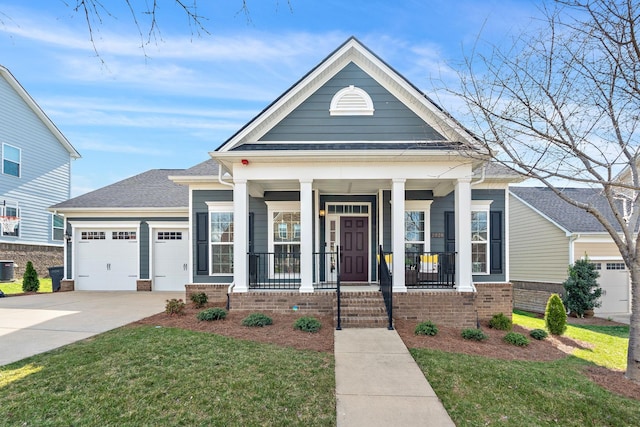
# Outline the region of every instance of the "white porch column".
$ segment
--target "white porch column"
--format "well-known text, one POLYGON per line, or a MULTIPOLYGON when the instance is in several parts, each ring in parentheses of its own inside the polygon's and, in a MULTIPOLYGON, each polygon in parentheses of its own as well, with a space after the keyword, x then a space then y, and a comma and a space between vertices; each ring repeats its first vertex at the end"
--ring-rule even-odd
POLYGON ((405 281, 405 232, 404 228, 405 204, 405 179, 400 179, 396 178, 392 180, 392 189, 391 193, 392 209, 391 219, 392 227, 392 250, 393 254, 392 263, 393 292, 407 292, 405 281))
POLYGON ((233 198, 234 214, 234 248, 233 252, 234 256, 234 292, 248 292, 248 259, 247 255, 248 251, 248 201, 247 180, 242 179, 234 180, 233 198))
POLYGON ((474 292, 472 274, 471 235, 471 190, 470 179, 458 179, 455 186, 455 249, 457 253, 456 268, 456 278, 455 276, 457 290, 463 292, 474 292))
POLYGON ((301 233, 300 237, 301 241, 300 250, 300 273, 301 283, 299 292, 313 292, 313 218, 313 199, 312 180, 308 180, 300 180, 300 223, 301 233))

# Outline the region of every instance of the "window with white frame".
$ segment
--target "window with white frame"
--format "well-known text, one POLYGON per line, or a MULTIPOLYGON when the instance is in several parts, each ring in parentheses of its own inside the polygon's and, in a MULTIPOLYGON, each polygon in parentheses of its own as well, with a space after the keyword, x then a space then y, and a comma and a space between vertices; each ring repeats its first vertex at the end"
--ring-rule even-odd
POLYGON ((233 257, 234 248, 233 244, 234 240, 234 226, 233 207, 232 203, 209 203, 210 231, 210 275, 229 275, 233 274, 234 268, 233 257))
POLYGON ((2 148, 3 164, 3 173, 10 176, 20 177, 21 161, 21 150, 8 144, 3 144, 2 148))
POLYGON ((489 274, 489 213, 491 201, 475 201, 472 203, 471 222, 471 239, 472 261, 472 274, 489 274))
POLYGON ((296 275, 300 273, 300 242, 301 238, 300 207, 299 202, 267 202, 270 221, 268 227, 270 252, 273 252, 273 265, 272 273, 276 275, 292 274, 296 275))
POLYGON ((20 210, 16 202, 10 202, 5 200, 3 205, 0 206, 0 212, 2 216, 11 218, 15 221, 11 222, 13 227, 12 231, 5 231, 5 229, 2 229, 2 235, 5 236, 18 237, 19 235, 20 224, 19 220, 20 214, 20 210))
POLYGON ((56 241, 60 241, 64 240, 64 217, 56 214, 52 214, 52 240, 56 241))
POLYGON ((405 210, 404 225, 406 264, 411 265, 417 265, 418 261, 422 255, 430 250, 430 206, 433 201, 405 201, 405 210))

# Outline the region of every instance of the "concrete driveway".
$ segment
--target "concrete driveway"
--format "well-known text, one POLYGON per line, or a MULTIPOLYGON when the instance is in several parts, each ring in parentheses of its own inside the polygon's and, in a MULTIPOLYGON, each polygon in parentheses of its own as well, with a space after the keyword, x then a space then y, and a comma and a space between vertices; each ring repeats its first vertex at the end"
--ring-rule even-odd
POLYGON ((164 311, 166 300, 173 298, 185 298, 185 292, 86 292, 76 291, 0 298, 0 365, 11 363, 39 353, 60 347, 127 324, 151 315, 164 311))

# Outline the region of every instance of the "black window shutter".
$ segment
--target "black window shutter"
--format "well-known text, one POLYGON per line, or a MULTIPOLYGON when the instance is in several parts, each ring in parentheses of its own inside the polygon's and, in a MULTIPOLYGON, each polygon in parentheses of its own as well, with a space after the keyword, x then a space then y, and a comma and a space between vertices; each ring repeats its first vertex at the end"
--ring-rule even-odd
POLYGON ((209 214, 205 212, 196 213, 196 258, 196 275, 209 275, 209 270, 208 261, 209 243, 208 234, 209 214))
POLYGON ((490 274, 500 274, 504 271, 502 266, 503 262, 502 257, 503 236, 502 212, 498 211, 490 211, 490 274))

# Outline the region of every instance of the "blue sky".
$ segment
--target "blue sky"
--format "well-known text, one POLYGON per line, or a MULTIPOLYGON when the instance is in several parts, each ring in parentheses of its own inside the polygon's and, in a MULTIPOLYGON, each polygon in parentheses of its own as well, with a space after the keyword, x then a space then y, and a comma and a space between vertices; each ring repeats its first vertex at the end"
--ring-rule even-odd
MULTIPOLYGON (((72 165, 72 197, 153 168, 187 168, 207 159, 207 155, 352 35, 356 37, 423 91, 437 99, 458 118, 456 101, 434 91, 438 79, 455 85, 455 74, 447 65, 461 61, 481 34, 482 42, 501 44, 533 23, 530 19, 539 13, 535 1, 404 0, 387 1, 307 0, 248 0, 250 18, 240 12, 241 0, 198 1, 198 13, 208 19, 204 22, 210 34, 193 35, 185 17, 171 0, 162 1, 158 17, 161 39, 141 46, 142 41, 123 0, 107 0, 110 16, 103 13, 103 22, 95 28, 94 39, 100 58, 96 57, 83 16, 76 13, 61 0, 32 0, 25 2, 0 0, 0 63, 8 68, 83 156, 72 165)), ((144 15, 138 14, 144 32, 147 28, 144 15)))

